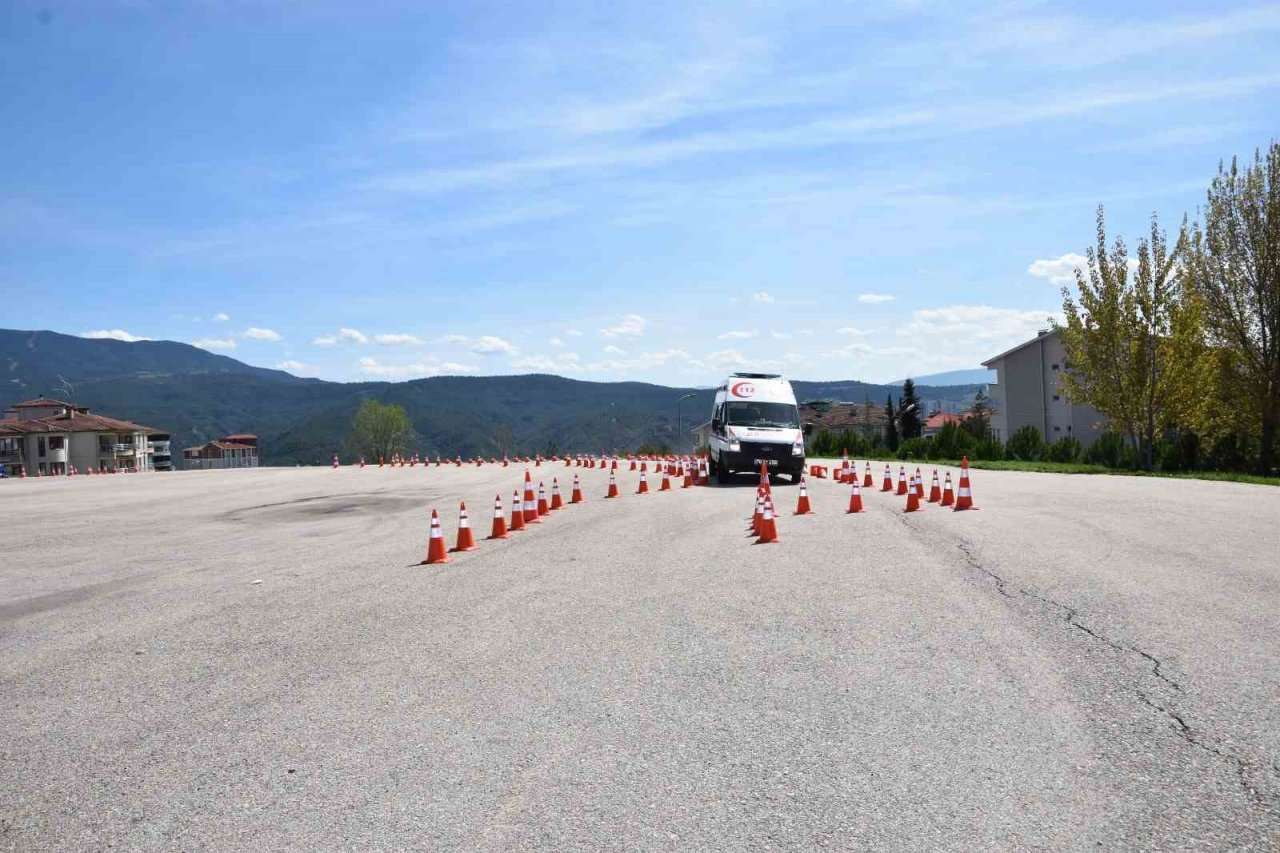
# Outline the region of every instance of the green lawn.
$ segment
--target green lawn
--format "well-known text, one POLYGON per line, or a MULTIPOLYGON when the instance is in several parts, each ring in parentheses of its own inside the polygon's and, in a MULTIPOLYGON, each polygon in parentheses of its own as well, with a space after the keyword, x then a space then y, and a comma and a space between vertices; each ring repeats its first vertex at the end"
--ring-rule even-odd
MULTIPOLYGON (((998 461, 970 460, 970 467, 976 469, 1074 474, 1087 474, 1121 476, 1134 476, 1227 481, 1273 486, 1280 486, 1280 477, 1266 477, 1243 473, 1210 471, 1196 472, 1151 472, 1122 469, 1113 469, 1099 465, 1084 463, 1032 462, 1002 460, 998 461)), ((873 459, 873 472, 878 479, 882 471, 874 467, 877 463, 882 465, 886 462, 892 465, 904 464, 924 467, 928 465, 944 465, 957 468, 960 460, 936 460, 914 459, 909 461, 893 459, 873 459)), ((839 466, 839 460, 835 460, 835 465, 839 466)))

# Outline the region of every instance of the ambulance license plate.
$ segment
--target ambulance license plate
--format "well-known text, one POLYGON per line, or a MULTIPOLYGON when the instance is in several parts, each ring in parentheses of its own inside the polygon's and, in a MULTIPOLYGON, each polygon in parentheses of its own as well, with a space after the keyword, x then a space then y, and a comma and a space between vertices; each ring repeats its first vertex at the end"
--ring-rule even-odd
POLYGON ((765 464, 776 467, 779 463, 779 460, 773 459, 757 458, 753 460, 753 465, 760 465, 765 464))

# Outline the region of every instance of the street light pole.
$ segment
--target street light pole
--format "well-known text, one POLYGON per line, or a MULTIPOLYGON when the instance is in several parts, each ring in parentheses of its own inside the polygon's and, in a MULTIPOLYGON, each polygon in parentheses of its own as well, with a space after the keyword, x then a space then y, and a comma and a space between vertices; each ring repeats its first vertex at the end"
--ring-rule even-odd
POLYGON ((675 449, 678 451, 683 440, 682 423, 682 408, 683 400, 688 398, 698 396, 694 391, 681 396, 678 400, 677 413, 677 430, 676 445, 675 449))

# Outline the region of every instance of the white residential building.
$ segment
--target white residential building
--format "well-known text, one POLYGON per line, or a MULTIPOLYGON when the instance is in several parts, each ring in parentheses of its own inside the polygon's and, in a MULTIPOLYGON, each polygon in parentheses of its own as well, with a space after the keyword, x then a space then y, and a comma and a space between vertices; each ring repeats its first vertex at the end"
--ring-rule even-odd
POLYGON ((24 473, 28 476, 66 474, 73 468, 78 471, 143 471, 156 470, 153 460, 157 446, 167 450, 168 436, 153 429, 132 422, 90 413, 88 408, 62 401, 42 397, 13 405, 0 420, 0 462, 12 477, 24 473), (153 444, 152 436, 159 440, 153 444))
POLYGON ((1035 426, 1049 443, 1070 435, 1087 447, 1105 431, 1105 416, 1088 406, 1071 403, 1062 390, 1061 375, 1068 367, 1065 348, 1057 331, 1043 330, 1036 337, 984 362, 983 366, 996 370, 998 380, 988 388, 988 395, 993 405, 992 426, 995 439, 1005 441, 1020 428, 1029 425, 1035 426))

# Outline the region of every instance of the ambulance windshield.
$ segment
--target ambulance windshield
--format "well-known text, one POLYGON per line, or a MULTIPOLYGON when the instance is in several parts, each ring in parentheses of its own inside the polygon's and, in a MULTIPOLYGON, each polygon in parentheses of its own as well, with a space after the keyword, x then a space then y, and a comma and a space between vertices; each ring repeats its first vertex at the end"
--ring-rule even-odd
POLYGON ((796 405, 781 403, 751 402, 728 402, 726 406, 726 423, 733 426, 795 428, 799 426, 798 411, 796 405))

